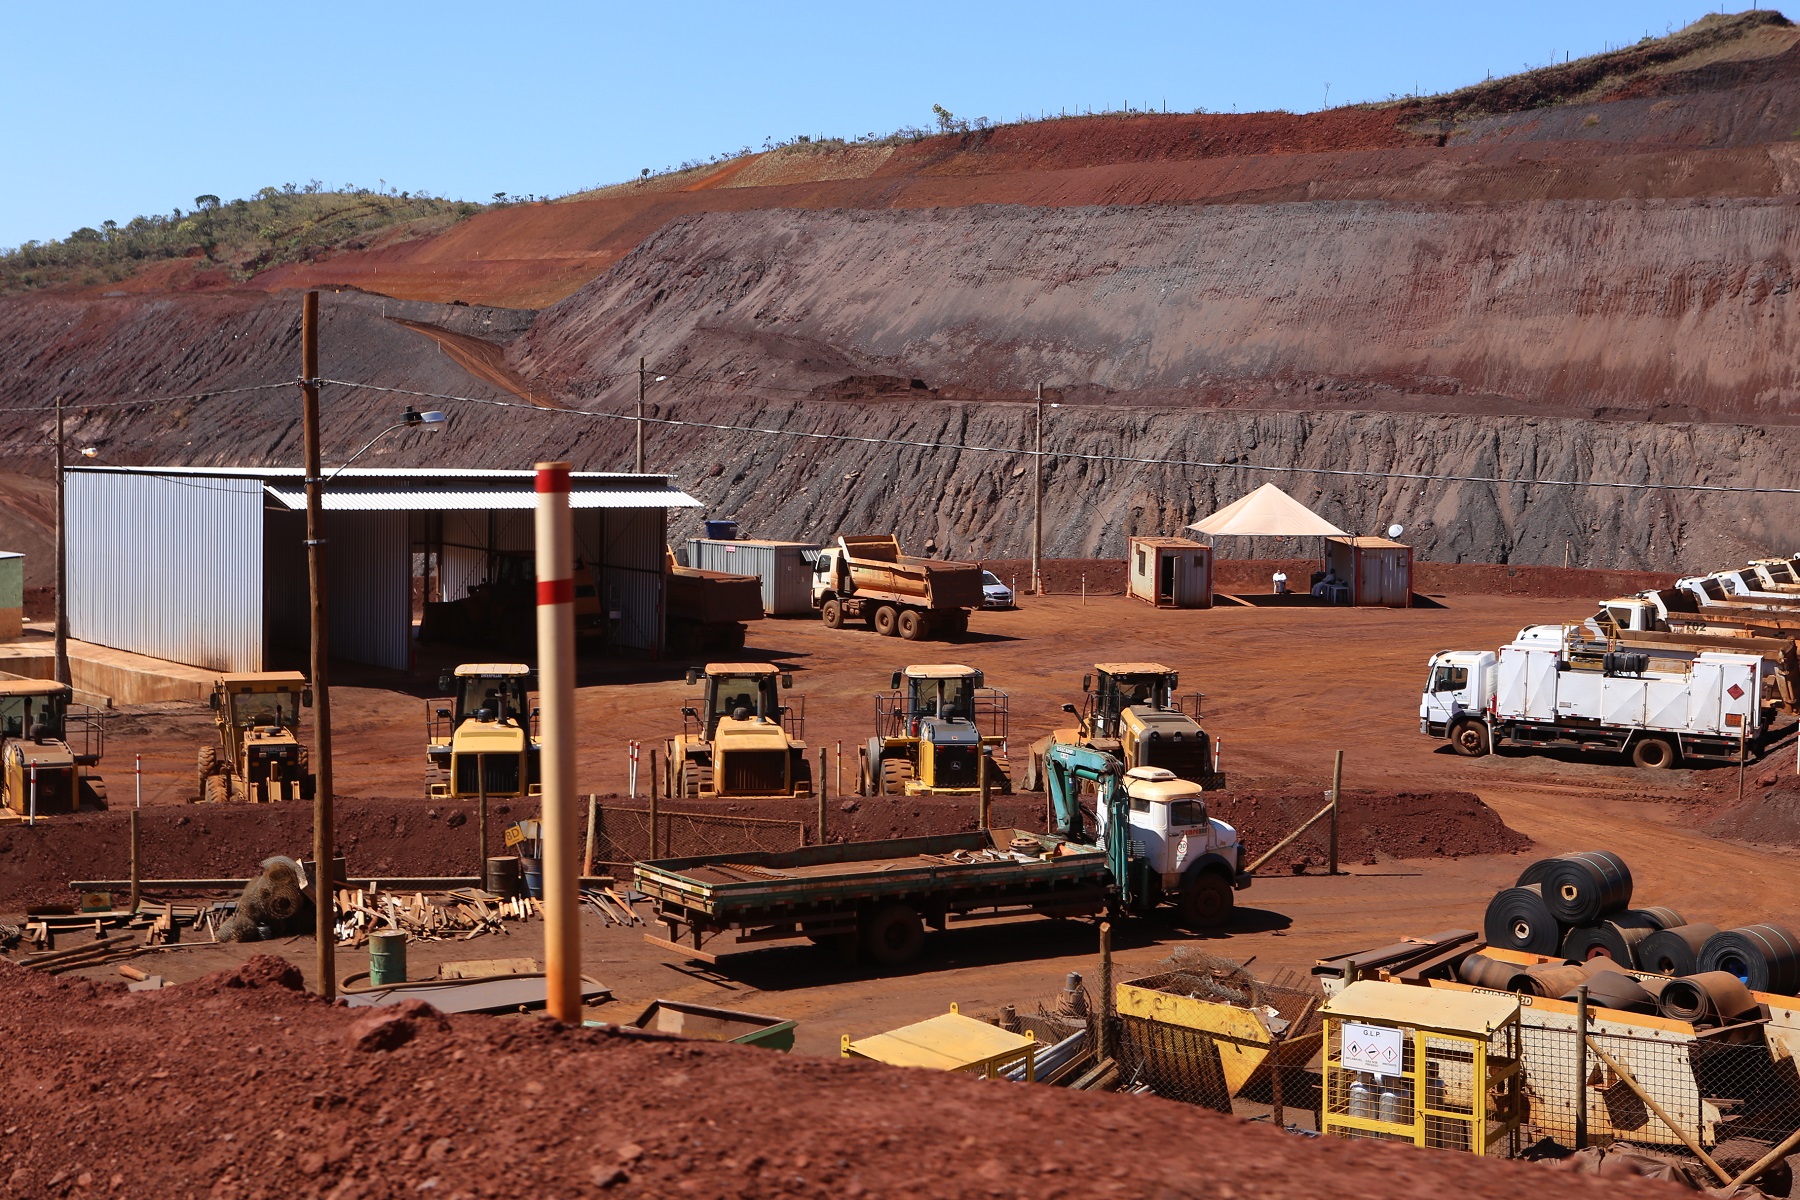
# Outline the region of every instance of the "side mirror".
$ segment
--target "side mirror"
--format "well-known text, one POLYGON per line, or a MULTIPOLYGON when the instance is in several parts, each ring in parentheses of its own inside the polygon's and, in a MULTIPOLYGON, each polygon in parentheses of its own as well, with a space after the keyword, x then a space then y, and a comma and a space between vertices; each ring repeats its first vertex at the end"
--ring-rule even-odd
POLYGON ((685 682, 691 686, 695 684, 699 681, 700 669, 696 667, 690 667, 686 670, 685 677, 685 682))
POLYGON ((438 681, 438 688, 440 692, 450 692, 454 687, 454 675, 450 672, 444 672, 440 674, 438 681))
POLYGON ((794 677, 791 672, 784 671, 780 675, 781 687, 784 689, 791 689, 794 682, 794 677))
POLYGON ((693 707, 683 707, 681 711, 684 716, 689 718, 698 719, 698 715, 697 710, 693 707))
POLYGON ((313 707, 314 701, 313 691, 310 687, 302 688, 300 699, 302 707, 309 708, 313 707))
POLYGON ((451 717, 451 709, 439 707, 435 711, 436 718, 447 719, 451 717))
POLYGON ((222 706, 220 694, 215 690, 210 696, 210 706, 215 712, 220 710, 222 706))
POLYGON ((902 679, 903 673, 900 669, 892 672, 890 684, 890 690, 899 690, 902 684, 902 679))
POLYGON ((540 708, 534 705, 530 710, 530 716, 534 719, 540 717, 540 708))
POLYGON ((1168 686, 1172 694, 1175 689, 1179 687, 1179 672, 1170 672, 1168 679, 1168 686))
POLYGON ((1072 714, 1077 714, 1077 707, 1072 703, 1064 703, 1061 707, 1063 711, 1072 714))
POLYGON ((1082 689, 1084 693, 1089 693, 1092 689, 1092 676, 1084 674, 1082 682, 1082 689))

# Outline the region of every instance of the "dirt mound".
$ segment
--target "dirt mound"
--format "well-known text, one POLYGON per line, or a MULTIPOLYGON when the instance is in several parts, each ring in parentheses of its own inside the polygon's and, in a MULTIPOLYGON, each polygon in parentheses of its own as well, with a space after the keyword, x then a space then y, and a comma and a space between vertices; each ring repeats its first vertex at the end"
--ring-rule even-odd
MULTIPOLYGON (((1533 844, 1529 838, 1507 826, 1494 811, 1472 793, 1456 791, 1410 792, 1375 792, 1345 789, 1340 798, 1339 847, 1340 863, 1374 863, 1383 858, 1453 858, 1481 854, 1518 853, 1533 844)), ((1293 788, 1276 791, 1227 791, 1208 800, 1209 814, 1233 824, 1254 858, 1318 812, 1328 798, 1318 790, 1293 788)), ((1328 822, 1322 821, 1283 850, 1271 866, 1326 863, 1329 845, 1328 822)))
MULTIPOLYGON (((360 1015, 278 987, 235 988, 228 998, 186 985, 145 993, 46 978, 0 964, 0 996, 13 1022, 7 1045, 10 1132, 0 1147, 0 1178, 11 1196, 115 1193, 247 1197, 277 1191, 365 1198, 590 1195, 659 1197, 1102 1196, 1169 1198, 1193 1195, 1200 1161, 1208 1195, 1312 1198, 1327 1175, 1342 1189, 1412 1200, 1509 1198, 1542 1186, 1541 1169, 1393 1145, 1295 1138, 1193 1107, 1147 1098, 1087 1094, 709 1043, 653 1040, 536 1021, 398 1014, 405 1036, 371 1030, 360 1015)), ((1596 1179, 1582 1185, 1598 1198, 1675 1196, 1669 1188, 1633 1180, 1596 1179)))
POLYGON ((1718 788, 1730 797, 1721 799, 1721 810, 1701 827, 1710 834, 1743 842, 1800 849, 1800 779, 1771 770, 1766 763, 1753 765, 1744 802, 1740 805, 1735 802, 1735 778, 1729 783, 1721 783, 1718 788))

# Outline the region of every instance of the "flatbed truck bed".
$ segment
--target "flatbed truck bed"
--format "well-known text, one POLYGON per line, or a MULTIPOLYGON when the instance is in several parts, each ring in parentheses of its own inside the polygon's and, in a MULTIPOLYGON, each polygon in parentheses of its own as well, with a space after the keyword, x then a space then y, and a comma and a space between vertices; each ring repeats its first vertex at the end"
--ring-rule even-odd
POLYGON ((752 852, 639 862, 634 869, 636 889, 651 899, 667 936, 645 934, 648 943, 711 963, 727 951, 706 949, 708 942, 730 932, 733 945, 799 938, 830 946, 848 960, 862 956, 884 967, 908 961, 922 948, 925 925, 941 930, 951 918, 990 911, 995 915, 1023 912, 1059 917, 1090 915, 1105 909, 1113 883, 1105 852, 1097 847, 1023 830, 987 830, 964 833, 815 846, 780 852, 752 852))

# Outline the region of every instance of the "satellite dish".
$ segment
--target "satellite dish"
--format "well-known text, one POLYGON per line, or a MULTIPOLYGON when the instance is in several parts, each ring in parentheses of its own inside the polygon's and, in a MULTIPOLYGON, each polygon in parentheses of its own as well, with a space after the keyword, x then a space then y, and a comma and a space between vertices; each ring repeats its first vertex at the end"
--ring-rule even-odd
POLYGON ((1387 532, 1387 536, 1390 540, 1398 538, 1404 531, 1404 527, 1398 523, 1389 525, 1387 532))

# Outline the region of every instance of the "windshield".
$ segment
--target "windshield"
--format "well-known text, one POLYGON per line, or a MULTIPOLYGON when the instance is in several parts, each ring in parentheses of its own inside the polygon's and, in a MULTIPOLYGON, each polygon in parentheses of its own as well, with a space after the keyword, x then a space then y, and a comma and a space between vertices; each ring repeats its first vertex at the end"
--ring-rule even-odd
POLYGON ((983 580, 985 585, 994 586, 1004 586, 1003 581, 992 572, 983 570, 983 580))
POLYGON ((1148 706, 1159 709, 1166 707, 1166 694, 1162 688, 1163 680, 1160 676, 1139 676, 1135 677, 1120 677, 1117 682, 1120 709, 1136 706, 1148 706))
POLYGON ((1447 664, 1438 664, 1433 670, 1427 691, 1434 693, 1449 691, 1460 691, 1468 685, 1468 668, 1464 666, 1454 666, 1447 664))
POLYGON ((457 721, 483 714, 485 719, 502 723, 519 724, 527 706, 525 680, 518 677, 464 677, 458 679, 457 721))
POLYGON ((950 679, 921 679, 912 681, 912 694, 913 716, 973 720, 974 680, 971 676, 950 679))
POLYGON ((46 736, 61 739, 65 698, 60 695, 0 696, 0 736, 19 738, 30 737, 36 725, 46 726, 46 736))
POLYGON ((1169 806, 1169 823, 1171 828, 1186 827, 1206 824, 1208 819, 1204 803, 1199 800, 1180 800, 1171 802, 1169 806))
POLYGON ((760 705, 764 681, 756 675, 723 675, 713 678, 713 716, 744 719, 766 714, 761 712, 760 705))
POLYGON ((233 716, 239 726, 286 726, 294 723, 298 709, 298 692, 288 690, 260 692, 240 692, 232 697, 233 716))

